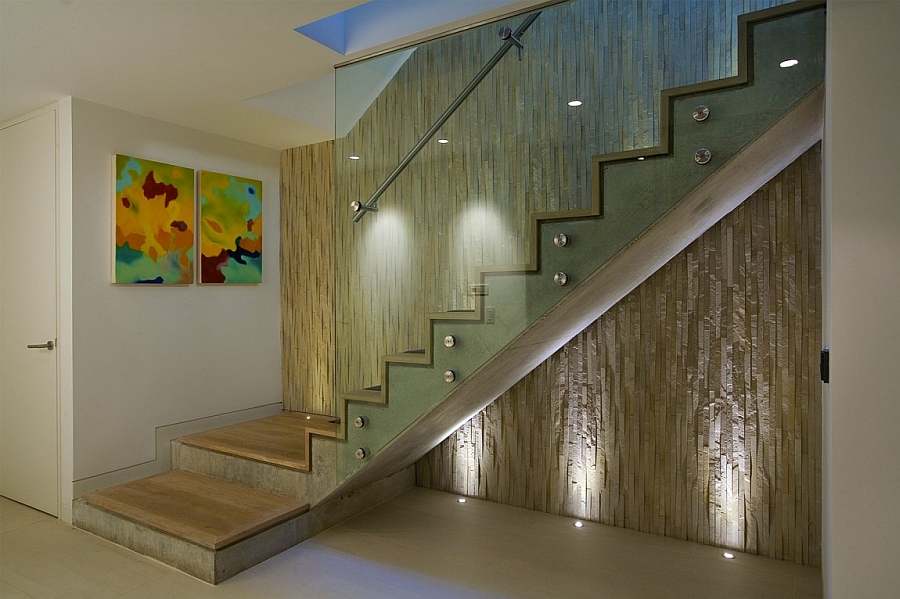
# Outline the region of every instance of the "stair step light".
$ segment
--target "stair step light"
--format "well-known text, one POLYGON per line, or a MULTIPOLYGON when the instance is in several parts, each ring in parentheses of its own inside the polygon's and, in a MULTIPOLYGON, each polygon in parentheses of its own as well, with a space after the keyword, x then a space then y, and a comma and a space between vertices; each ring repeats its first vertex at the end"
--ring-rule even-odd
POLYGON ((565 286, 568 281, 568 275, 564 272, 560 271, 554 275, 554 281, 557 285, 561 286, 565 286))
POLYGON ((451 348, 455 346, 456 344, 456 340, 455 336, 451 335, 447 335, 444 339, 443 343, 446 347, 451 348))
POLYGON ((564 233, 558 233, 554 238, 554 244, 558 247, 564 247, 568 244, 569 240, 568 236, 564 233))
POLYGON ((367 457, 367 453, 365 449, 363 448, 357 448, 355 451, 355 456, 359 459, 361 460, 366 458, 367 457))
POLYGON ((366 424, 366 420, 363 416, 359 416, 354 419, 354 426, 357 428, 363 428, 366 424))
POLYGON ((452 370, 447 370, 446 372, 445 370, 443 377, 445 382, 450 383, 454 382, 456 379, 456 373, 452 370))

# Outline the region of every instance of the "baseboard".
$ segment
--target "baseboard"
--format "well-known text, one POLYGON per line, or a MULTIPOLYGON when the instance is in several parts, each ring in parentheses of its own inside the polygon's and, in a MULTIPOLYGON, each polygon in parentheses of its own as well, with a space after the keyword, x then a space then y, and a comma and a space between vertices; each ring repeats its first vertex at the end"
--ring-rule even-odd
MULTIPOLYGON (((238 411, 162 426, 156 428, 156 456, 154 460, 113 471, 81 479, 73 482, 73 499, 94 491, 163 472, 171 468, 171 441, 187 435, 279 414, 283 411, 283 404, 279 402, 238 411)), ((67 505, 68 521, 73 517, 71 507, 67 505)), ((65 520, 61 510, 60 518, 65 520)))
POLYGON ((73 511, 72 506, 61 502, 59 506, 59 512, 58 519, 68 524, 72 524, 73 518, 73 511))

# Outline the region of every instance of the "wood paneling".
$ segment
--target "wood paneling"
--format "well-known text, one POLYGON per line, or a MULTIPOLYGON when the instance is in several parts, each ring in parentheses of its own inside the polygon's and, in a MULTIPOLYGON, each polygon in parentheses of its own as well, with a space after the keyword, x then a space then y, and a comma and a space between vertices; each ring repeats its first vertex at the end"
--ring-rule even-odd
POLYGON ((333 415, 335 408, 333 380, 335 343, 334 330, 334 250, 333 235, 334 193, 334 156, 333 141, 283 151, 281 158, 282 199, 281 248, 282 314, 282 360, 283 402, 286 410, 333 415))
POLYGON ((810 564, 821 563, 821 386, 818 376, 818 352, 821 346, 821 148, 817 145, 554 355, 416 464, 419 484, 515 505, 810 564))

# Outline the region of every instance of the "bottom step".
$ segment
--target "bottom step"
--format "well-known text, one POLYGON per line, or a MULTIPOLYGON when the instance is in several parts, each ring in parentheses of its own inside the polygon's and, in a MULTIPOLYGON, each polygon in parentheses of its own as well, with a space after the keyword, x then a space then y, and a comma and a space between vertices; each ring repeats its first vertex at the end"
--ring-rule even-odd
POLYGON ((309 537, 308 505, 295 499, 275 495, 217 479, 179 470, 172 471, 89 494, 74 503, 74 524, 78 527, 165 563, 207 582, 216 584, 293 546, 309 537))

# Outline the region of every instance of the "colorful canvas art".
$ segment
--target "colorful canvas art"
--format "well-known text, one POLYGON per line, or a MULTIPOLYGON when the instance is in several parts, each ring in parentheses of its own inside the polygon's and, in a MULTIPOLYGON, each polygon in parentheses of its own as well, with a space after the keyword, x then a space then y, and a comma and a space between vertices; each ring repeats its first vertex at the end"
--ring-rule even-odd
POLYGON ((200 282, 206 284, 255 284, 261 282, 262 266, 262 181, 201 170, 199 174, 200 200, 200 282))
POLYGON ((113 283, 148 284, 189 284, 193 282, 194 238, 194 173, 192 169, 116 154, 114 167, 115 189, 114 228, 115 249, 113 275, 113 283))

